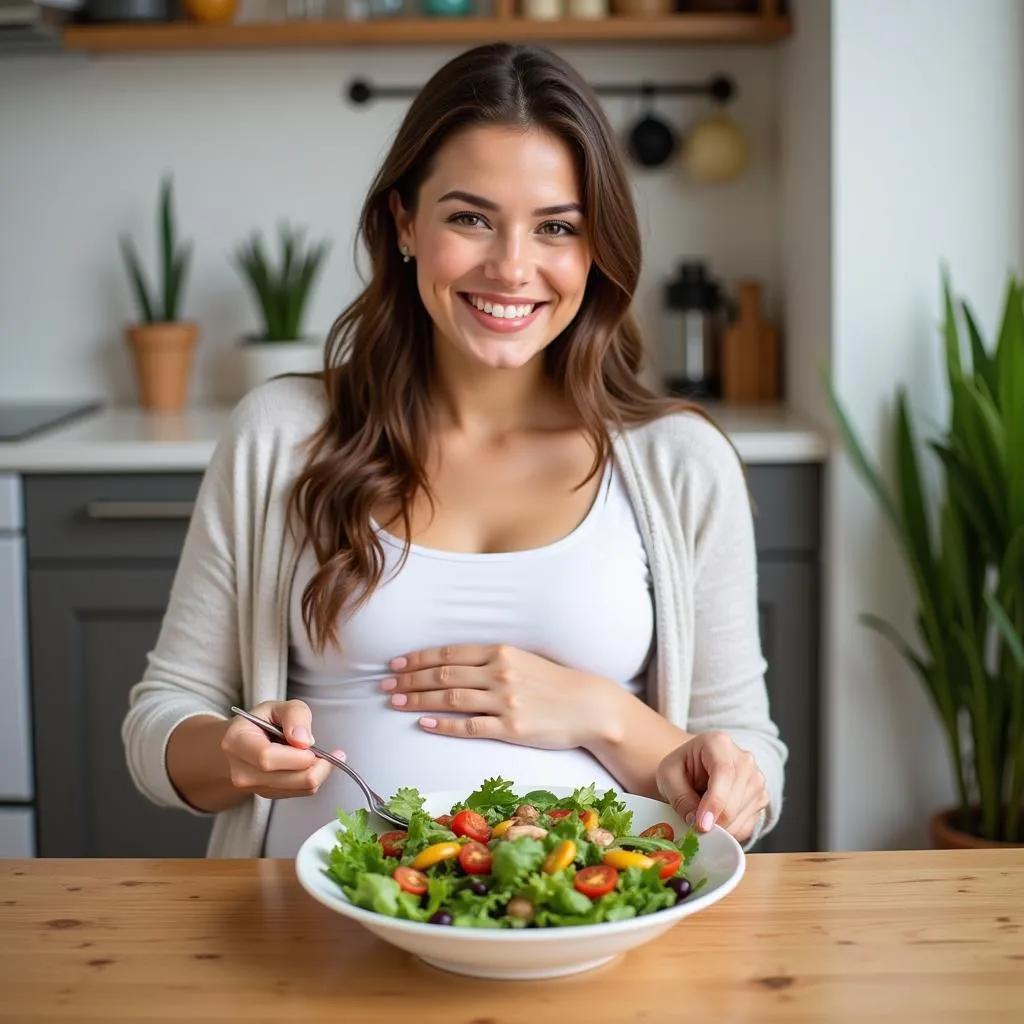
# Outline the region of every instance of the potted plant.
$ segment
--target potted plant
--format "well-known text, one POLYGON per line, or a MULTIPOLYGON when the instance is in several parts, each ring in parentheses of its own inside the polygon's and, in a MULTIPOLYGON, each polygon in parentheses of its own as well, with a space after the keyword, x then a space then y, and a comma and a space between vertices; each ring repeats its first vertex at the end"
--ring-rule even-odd
POLYGON ((245 336, 241 344, 243 382, 247 390, 281 374, 311 372, 322 369, 322 339, 303 335, 302 324, 313 286, 329 251, 329 245, 325 240, 307 247, 301 229, 293 229, 285 222, 279 227, 280 259, 276 267, 268 257, 261 237, 257 231, 235 251, 235 263, 255 298, 262 320, 262 329, 259 333, 245 336))
POLYGON ((893 434, 895 486, 891 489, 868 458, 830 384, 829 397, 851 463, 877 499, 898 542, 916 589, 918 643, 912 644, 881 619, 866 614, 861 620, 888 638, 924 684, 945 731, 958 797, 957 806, 936 811, 930 820, 933 845, 965 847, 1024 843, 1024 408, 1024 284, 1011 276, 997 340, 987 346, 966 301, 955 304, 943 273, 945 375, 949 396, 949 415, 944 428, 927 446, 937 463, 939 482, 934 495, 924 486, 918 450, 904 389, 898 389, 893 434), (958 310, 966 328, 968 356, 961 339, 958 310))
POLYGON ((170 176, 165 176, 161 182, 158 209, 158 253, 160 264, 156 285, 149 288, 136 248, 129 237, 122 235, 120 242, 139 316, 138 321, 126 327, 126 341, 131 352, 141 407, 155 411, 179 411, 186 403, 194 349, 198 338, 198 328, 195 322, 180 319, 183 291, 192 253, 191 243, 178 244, 176 234, 173 201, 173 184, 170 176))

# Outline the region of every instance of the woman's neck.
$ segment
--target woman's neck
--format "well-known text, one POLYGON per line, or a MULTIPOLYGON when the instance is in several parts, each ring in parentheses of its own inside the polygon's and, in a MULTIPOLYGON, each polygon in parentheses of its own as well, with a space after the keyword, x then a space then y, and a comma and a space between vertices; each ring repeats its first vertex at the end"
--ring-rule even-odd
POLYGON ((453 359, 447 354, 438 353, 435 359, 434 390, 438 426, 482 439, 503 437, 524 430, 551 429, 569 426, 573 418, 567 404, 545 372, 543 353, 522 367, 496 369, 453 359))

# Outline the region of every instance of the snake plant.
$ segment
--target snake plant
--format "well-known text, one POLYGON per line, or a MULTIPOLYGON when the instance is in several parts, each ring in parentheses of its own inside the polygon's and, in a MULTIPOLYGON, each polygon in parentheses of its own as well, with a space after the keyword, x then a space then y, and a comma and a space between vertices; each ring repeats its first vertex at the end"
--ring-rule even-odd
POLYGON ((279 227, 281 256, 276 268, 268 257, 260 234, 256 232, 235 251, 235 264, 250 287, 262 315, 264 332, 254 340, 272 342, 297 340, 301 338, 301 324, 314 282, 329 251, 329 245, 325 240, 305 248, 302 229, 293 229, 286 223, 279 227))
POLYGON ((179 317, 185 280, 192 254, 192 243, 177 244, 173 200, 173 182, 171 176, 165 176, 161 182, 158 209, 158 235, 160 266, 158 281, 152 290, 147 286, 146 279, 137 250, 129 237, 122 235, 120 241, 122 253, 127 267, 140 319, 144 322, 176 322, 179 317))
POLYGON ((958 795, 957 826, 964 831, 993 841, 1020 842, 1024 834, 1021 819, 1024 800, 1024 283, 1010 275, 997 338, 987 345, 967 302, 953 300, 947 273, 942 274, 945 379, 950 398, 947 424, 922 448, 917 439, 904 387, 897 388, 892 438, 895 479, 890 487, 867 455, 830 381, 827 394, 846 450, 856 471, 876 498, 897 541, 915 587, 917 643, 910 643, 887 622, 868 614, 860 620, 888 638, 924 684, 944 728, 958 795), (921 464, 925 452, 937 461, 939 486, 928 492, 921 464))

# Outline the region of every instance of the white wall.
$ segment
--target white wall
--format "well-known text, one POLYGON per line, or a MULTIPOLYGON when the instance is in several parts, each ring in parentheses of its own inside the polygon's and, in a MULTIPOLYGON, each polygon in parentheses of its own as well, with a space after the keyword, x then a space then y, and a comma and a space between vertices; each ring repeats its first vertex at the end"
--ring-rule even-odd
MULTIPOLYGON (((1024 6, 1017 0, 976 0, 966 5, 926 0, 832 0, 832 367, 841 396, 874 453, 889 450, 889 412, 897 383, 905 382, 918 419, 944 416, 939 367, 940 261, 948 261, 956 290, 969 298, 989 333, 997 320, 1006 273, 1024 269, 1024 6)), ((876 612, 909 632, 914 601, 897 553, 874 503, 844 462, 831 477, 829 491, 830 577, 828 597, 827 844, 840 849, 924 844, 928 812, 951 799, 952 786, 946 751, 933 713, 918 682, 887 646, 855 621, 862 610, 876 612)))
POLYGON ((821 385, 821 371, 829 365, 832 298, 831 6, 821 0, 794 0, 793 15, 797 30, 781 52, 779 108, 783 111, 780 128, 780 223, 783 288, 782 323, 785 339, 784 388, 790 405, 819 424, 828 421, 821 385))
MULTIPOLYGON (((165 168, 175 171, 180 229, 197 243, 185 312, 201 321, 202 340, 192 393, 193 402, 235 396, 231 343, 256 322, 248 297, 227 258, 234 245, 254 227, 271 229, 286 216, 335 241, 331 261, 311 309, 307 327, 324 332, 356 288, 352 251, 355 220, 366 187, 404 109, 405 100, 354 109, 340 95, 351 75, 366 75, 378 82, 418 84, 455 49, 404 48, 231 54, 0 60, 0 398, 102 395, 133 402, 132 381, 120 331, 134 312, 117 244, 119 231, 135 234, 147 259, 153 258, 153 225, 158 179, 165 168)), ((706 256, 714 271, 730 278, 756 274, 766 281, 769 309, 776 308, 779 284, 776 51, 756 49, 578 48, 563 50, 592 81, 684 80, 724 71, 735 75, 740 92, 733 111, 750 136, 755 162, 749 177, 729 187, 699 187, 685 180, 679 167, 635 174, 648 249, 638 309, 653 340, 659 324, 660 283, 684 255, 706 256)), ((680 126, 707 107, 701 99, 664 99, 657 108, 680 126)), ((641 112, 637 99, 608 99, 615 125, 623 127, 641 112)))

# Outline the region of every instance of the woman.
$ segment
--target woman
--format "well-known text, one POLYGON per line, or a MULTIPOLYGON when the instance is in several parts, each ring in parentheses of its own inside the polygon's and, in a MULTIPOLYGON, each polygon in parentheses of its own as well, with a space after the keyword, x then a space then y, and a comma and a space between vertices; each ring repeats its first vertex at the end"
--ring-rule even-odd
POLYGON ((769 715, 758 632, 753 531, 742 469, 729 442, 695 409, 651 394, 638 380, 643 344, 629 310, 641 263, 638 225, 620 153, 597 99, 570 66, 544 49, 494 44, 462 54, 438 72, 413 102, 366 200, 360 224, 373 276, 331 331, 323 376, 272 381, 241 401, 205 475, 159 641, 133 694, 123 731, 129 765, 139 789, 157 803, 216 815, 209 853, 221 856, 290 856, 309 833, 362 798, 349 780, 305 750, 313 738, 344 751, 377 790, 472 788, 497 775, 520 786, 594 783, 667 798, 703 829, 717 821, 748 845, 775 824, 781 804, 785 748, 769 715), (228 715, 233 702, 282 725, 291 745, 271 744, 259 728, 228 715))

